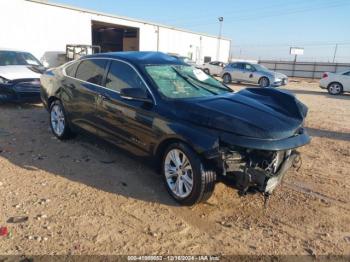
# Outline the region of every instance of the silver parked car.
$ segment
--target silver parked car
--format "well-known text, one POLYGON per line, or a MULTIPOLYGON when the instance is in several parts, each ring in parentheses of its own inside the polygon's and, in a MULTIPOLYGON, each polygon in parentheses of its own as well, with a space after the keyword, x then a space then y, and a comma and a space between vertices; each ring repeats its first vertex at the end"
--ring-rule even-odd
POLYGON ((233 81, 238 82, 245 82, 250 83, 257 84, 261 87, 276 86, 286 85, 288 82, 288 78, 286 75, 272 71, 265 67, 261 65, 257 64, 253 64, 245 62, 234 62, 236 63, 231 63, 226 66, 222 72, 221 76, 225 84, 228 84, 233 81))
POLYGON ((212 62, 204 63, 201 67, 204 72, 209 75, 220 75, 223 69, 226 65, 225 63, 218 61, 214 61, 212 62))
POLYGON ((330 95, 338 95, 343 93, 344 92, 350 92, 350 71, 346 71, 344 72, 336 73, 332 73, 328 72, 323 74, 322 78, 320 81, 320 87, 323 89, 327 89, 330 95))

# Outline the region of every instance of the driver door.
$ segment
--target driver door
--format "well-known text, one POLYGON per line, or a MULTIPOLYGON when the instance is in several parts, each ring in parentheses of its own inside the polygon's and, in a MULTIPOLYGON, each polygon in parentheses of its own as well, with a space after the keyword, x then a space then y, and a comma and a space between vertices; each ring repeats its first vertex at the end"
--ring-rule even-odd
POLYGON ((155 132, 153 132, 154 106, 140 101, 130 100, 121 97, 120 91, 125 88, 141 88, 147 90, 146 85, 136 71, 131 66, 124 62, 120 61, 112 60, 109 65, 104 86, 106 88, 101 88, 99 99, 97 103, 98 131, 98 135, 137 155, 146 155, 152 144, 156 141, 155 132))
POLYGON ((242 78, 244 82, 250 82, 250 83, 254 82, 254 76, 255 68, 250 64, 244 63, 243 65, 243 69, 242 78))

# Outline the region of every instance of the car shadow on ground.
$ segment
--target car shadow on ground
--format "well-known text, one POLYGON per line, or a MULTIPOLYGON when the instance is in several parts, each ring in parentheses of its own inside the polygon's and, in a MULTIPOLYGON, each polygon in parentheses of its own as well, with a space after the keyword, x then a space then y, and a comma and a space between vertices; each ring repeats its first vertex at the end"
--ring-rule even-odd
POLYGON ((313 137, 323 137, 338 140, 346 141, 350 141, 350 133, 346 133, 333 131, 319 129, 311 128, 306 128, 309 134, 313 137))
MULTIPOLYGON (((171 206, 179 206, 168 193, 164 184, 160 171, 155 162, 148 158, 135 156, 93 135, 87 134, 80 134, 71 140, 61 141, 54 137, 49 129, 48 114, 43 108, 27 108, 27 110, 18 110, 14 107, 17 117, 13 118, 10 128, 0 126, 0 157, 5 158, 10 162, 23 169, 34 172, 33 177, 37 177, 36 172, 44 171, 55 176, 59 176, 71 181, 75 182, 110 193, 129 198, 171 206)), ((227 186, 234 188, 232 181, 228 181, 227 186)))

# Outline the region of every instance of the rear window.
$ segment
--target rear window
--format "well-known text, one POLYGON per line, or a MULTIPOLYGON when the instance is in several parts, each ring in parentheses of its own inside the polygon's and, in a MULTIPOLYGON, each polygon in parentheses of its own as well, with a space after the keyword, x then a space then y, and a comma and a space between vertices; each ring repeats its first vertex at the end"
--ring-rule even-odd
POLYGON ((101 85, 102 83, 103 77, 107 62, 107 60, 101 59, 90 59, 88 60, 83 60, 79 65, 76 74, 76 78, 80 79, 80 80, 88 82, 94 84, 101 85))
POLYGON ((79 67, 79 62, 75 62, 71 64, 65 68, 65 71, 67 75, 71 77, 75 77, 76 72, 78 65, 79 67))

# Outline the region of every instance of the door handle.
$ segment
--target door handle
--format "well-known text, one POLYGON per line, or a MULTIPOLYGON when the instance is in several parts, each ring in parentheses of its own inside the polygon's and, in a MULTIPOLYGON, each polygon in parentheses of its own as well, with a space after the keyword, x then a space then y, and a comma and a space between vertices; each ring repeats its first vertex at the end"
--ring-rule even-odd
POLYGON ((109 96, 100 94, 98 96, 100 100, 105 101, 110 101, 111 99, 109 96))

